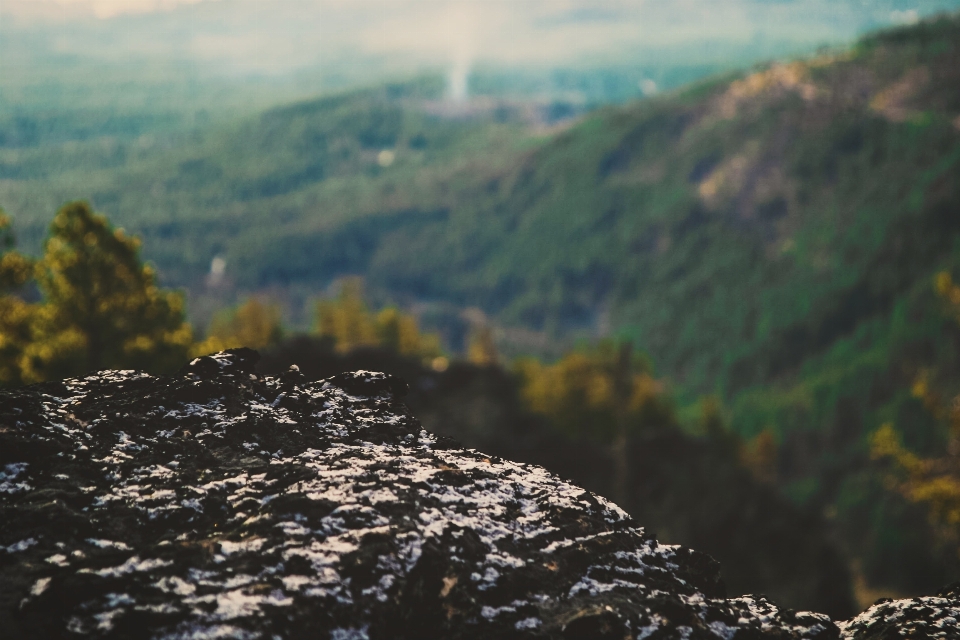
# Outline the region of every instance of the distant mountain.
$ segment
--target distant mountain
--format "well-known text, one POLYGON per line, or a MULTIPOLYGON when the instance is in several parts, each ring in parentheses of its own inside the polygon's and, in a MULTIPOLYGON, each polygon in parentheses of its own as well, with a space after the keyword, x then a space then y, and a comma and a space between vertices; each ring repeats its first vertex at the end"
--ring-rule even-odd
POLYGON ((868 36, 850 50, 705 81, 676 92, 578 117, 560 105, 485 100, 451 104, 442 78, 387 86, 277 108, 224 129, 202 130, 175 143, 101 138, 66 145, 0 148, 0 201, 12 212, 25 243, 36 245, 44 224, 63 200, 81 196, 145 239, 145 250, 170 283, 191 287, 195 300, 232 291, 270 290, 302 301, 344 274, 363 274, 373 294, 405 302, 481 308, 504 328, 566 340, 607 335, 634 339, 675 384, 680 405, 691 407, 698 394, 717 393, 728 408, 732 427, 748 438, 769 427, 779 443, 779 483, 796 501, 829 511, 856 550, 871 580, 929 589, 951 569, 910 522, 917 514, 883 496, 883 486, 866 472, 865 435, 889 419, 904 427, 911 448, 934 447, 943 437, 909 393, 910 380, 923 367, 960 380, 956 329, 942 313, 931 283, 936 271, 960 269, 960 17, 938 18, 868 36), (206 272, 217 255, 228 264, 219 290, 210 289, 206 272))

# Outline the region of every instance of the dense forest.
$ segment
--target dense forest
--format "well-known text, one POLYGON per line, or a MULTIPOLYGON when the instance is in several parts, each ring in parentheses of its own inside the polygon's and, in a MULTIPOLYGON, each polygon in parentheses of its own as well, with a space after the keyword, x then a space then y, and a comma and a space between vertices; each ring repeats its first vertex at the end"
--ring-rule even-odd
POLYGON ((142 266, 135 243, 79 203, 60 210, 37 261, 7 248, 4 258, 4 337, 4 380, 13 383, 81 373, 101 365, 173 370, 175 358, 242 344, 264 350, 266 366, 315 361, 315 376, 362 364, 425 382, 410 402, 428 427, 505 456, 540 462, 623 502, 630 511, 664 529, 664 539, 692 544, 725 560, 758 548, 744 531, 786 541, 747 576, 728 576, 734 588, 776 592, 797 606, 828 607, 812 600, 825 580, 840 586, 829 600, 851 610, 849 584, 859 596, 930 591, 958 574, 956 420, 950 400, 960 388, 956 276, 960 274, 960 18, 945 16, 864 37, 851 49, 710 78, 656 97, 581 113, 568 105, 493 101, 468 113, 444 108, 442 80, 430 77, 290 104, 227 124, 153 138, 139 131, 176 124, 115 122, 118 134, 66 137, 55 120, 8 118, 0 124, 0 196, 26 255, 40 252, 52 211, 80 196, 143 241, 143 254, 157 269, 142 266), (77 283, 68 276, 71 250, 102 245, 87 257, 104 274, 122 263, 138 322, 94 338, 111 308, 76 311, 77 283), (790 560, 791 550, 798 567, 794 584, 763 583, 763 572, 790 560), (696 537, 727 526, 730 549, 696 537), (763 533, 749 513, 768 514, 778 527, 763 533), (654 452, 670 452, 685 464, 668 469, 654 452), (184 309, 205 332, 190 331, 184 309), (107 340, 120 351, 90 350, 107 340), (185 300, 159 287, 185 288, 185 300), (791 546, 790 530, 807 533, 791 546))

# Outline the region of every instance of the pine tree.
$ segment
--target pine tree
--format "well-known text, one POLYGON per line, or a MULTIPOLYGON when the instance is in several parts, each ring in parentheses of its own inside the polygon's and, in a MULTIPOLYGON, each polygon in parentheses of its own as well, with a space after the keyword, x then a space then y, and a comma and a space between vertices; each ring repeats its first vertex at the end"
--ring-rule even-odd
POLYGON ((15 238, 10 226, 9 217, 0 209, 0 385, 13 385, 22 383, 20 363, 25 349, 30 339, 31 322, 35 311, 35 306, 24 301, 19 293, 32 278, 35 264, 31 259, 14 251, 15 238))
POLYGON ((430 361, 442 354, 438 335, 421 333, 415 316, 404 313, 395 307, 387 307, 375 313, 368 308, 363 297, 363 284, 361 278, 350 278, 343 281, 337 299, 321 300, 317 305, 317 333, 334 341, 337 351, 345 353, 360 347, 380 346, 402 355, 417 357, 430 361))
POLYGON ((190 326, 185 321, 182 294, 158 289, 154 270, 140 261, 139 241, 113 229, 104 216, 94 214, 86 202, 74 202, 64 206, 53 219, 43 257, 38 264, 37 281, 45 302, 36 311, 31 338, 22 358, 22 378, 29 382, 79 375, 106 368, 133 368, 159 372, 175 369, 187 358, 192 339, 190 326))
POLYGON ((362 281, 358 278, 350 278, 343 281, 339 295, 335 300, 321 300, 317 305, 317 328, 319 335, 334 339, 338 351, 345 353, 358 347, 375 345, 379 342, 373 317, 363 299, 363 290, 362 281))
POLYGON ((518 360, 514 368, 520 379, 521 396, 530 410, 547 416, 558 427, 574 435, 590 437, 611 443, 630 430, 675 425, 675 416, 662 383, 652 376, 644 359, 622 345, 606 342, 588 350, 573 351, 555 363, 547 366, 531 358, 518 360))
POLYGON ((234 309, 219 313, 214 318, 210 325, 206 339, 192 348, 193 355, 204 355, 231 348, 244 347, 259 349, 273 345, 282 340, 281 310, 277 305, 265 303, 256 298, 250 298, 245 303, 234 309))
MULTIPOLYGON (((941 539, 956 547, 960 554, 960 393, 945 402, 943 395, 932 388, 929 371, 921 371, 915 380, 911 390, 914 397, 919 400, 935 419, 943 424, 946 432, 946 448, 939 457, 923 458, 904 446, 901 436, 892 423, 885 423, 870 438, 872 458, 892 463, 887 479, 889 485, 910 501, 927 506, 930 519, 941 539)), ((950 315, 960 322, 960 285, 956 284, 948 272, 940 272, 935 279, 935 289, 946 304, 950 315)))
POLYGON ((480 366, 494 366, 498 364, 499 360, 499 354, 496 345, 493 329, 487 324, 483 324, 472 330, 468 343, 467 356, 469 361, 480 366))

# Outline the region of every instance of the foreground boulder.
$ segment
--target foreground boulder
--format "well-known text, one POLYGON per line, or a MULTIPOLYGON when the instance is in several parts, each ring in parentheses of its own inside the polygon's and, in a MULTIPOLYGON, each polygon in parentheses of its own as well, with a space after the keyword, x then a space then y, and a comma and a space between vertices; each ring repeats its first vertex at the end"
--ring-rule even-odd
MULTIPOLYGON (((838 638, 895 637, 863 634, 875 627, 867 620, 836 625, 822 614, 783 611, 761 597, 725 598, 717 564, 705 554, 659 543, 616 506, 536 467, 492 458, 424 432, 400 401, 406 385, 381 373, 355 372, 308 384, 295 369, 274 379, 255 375, 256 353, 239 349, 192 361, 177 377, 154 377, 126 370, 25 388, 0 394, 0 638, 110 637, 163 638, 690 638, 838 638)), ((931 630, 957 633, 957 619, 941 615, 931 630)), ((945 595, 939 612, 958 606, 956 594, 945 595)))
POLYGON ((939 639, 948 640, 960 638, 960 581, 945 588, 935 596, 896 600, 885 598, 878 601, 866 611, 851 620, 838 623, 843 637, 858 640, 912 640, 939 639))

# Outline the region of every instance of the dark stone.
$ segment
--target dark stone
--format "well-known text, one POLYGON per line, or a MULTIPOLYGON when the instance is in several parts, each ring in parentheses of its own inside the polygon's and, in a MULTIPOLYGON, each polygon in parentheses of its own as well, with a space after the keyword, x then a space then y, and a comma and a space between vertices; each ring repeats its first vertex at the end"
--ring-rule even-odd
MULTIPOLYGON (((166 377, 115 371, 0 393, 0 638, 40 638, 366 638, 819 638, 884 638, 857 634, 874 608, 840 628, 822 614, 783 611, 761 596, 726 599, 717 563, 703 554, 678 546, 663 545, 616 506, 537 467, 493 458, 426 433, 398 400, 406 385, 383 373, 355 372, 307 384, 294 370, 276 378, 255 375, 256 352, 237 349, 192 361, 179 375, 166 377)), ((956 597, 936 597, 938 611, 953 611, 956 597)), ((904 619, 919 630, 922 613, 904 619)), ((942 615, 940 629, 956 630, 942 615)))
POLYGON ((867 610, 849 621, 838 623, 844 640, 904 640, 951 639, 960 638, 960 595, 953 584, 936 596, 897 600, 881 599, 867 610))
POLYGON ((365 396, 375 396, 383 394, 388 394, 403 397, 409 392, 409 385, 404 381, 383 373, 362 371, 343 372, 326 379, 326 383, 339 388, 350 394, 365 396))
POLYGON ((202 378, 211 378, 226 374, 233 375, 253 374, 260 357, 256 351, 245 347, 241 347, 209 355, 196 358, 180 369, 180 373, 184 375, 192 375, 202 378))

